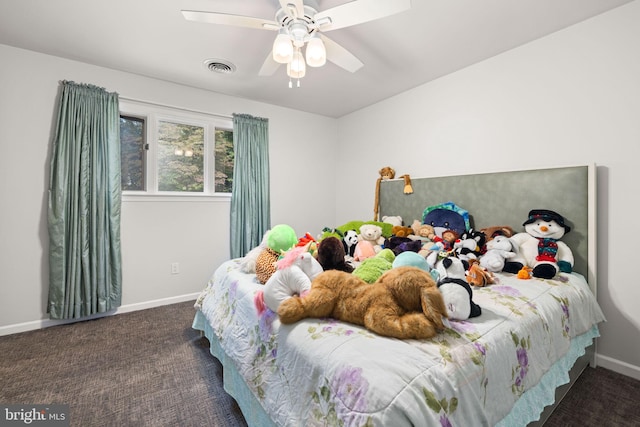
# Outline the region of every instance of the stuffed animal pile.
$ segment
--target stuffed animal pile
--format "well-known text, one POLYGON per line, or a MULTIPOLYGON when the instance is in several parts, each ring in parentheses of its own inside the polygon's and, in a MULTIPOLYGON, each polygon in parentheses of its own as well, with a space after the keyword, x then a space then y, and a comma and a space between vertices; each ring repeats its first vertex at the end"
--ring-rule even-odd
POLYGON ((384 223, 354 221, 332 230, 326 228, 317 241, 308 233, 299 240, 288 225, 278 225, 266 233, 261 243, 242 260, 241 268, 248 273, 255 266, 256 279, 265 286, 254 298, 259 313, 269 310, 278 314, 282 323, 292 323, 307 317, 331 317, 364 326, 381 335, 405 339, 419 339, 432 337, 443 329, 443 319, 462 321, 480 316, 483 310, 473 301, 473 288, 488 286, 500 280, 494 273, 503 272, 512 273, 522 279, 538 278, 551 279, 561 272, 571 273, 574 261, 571 249, 560 239, 571 230, 561 215, 551 210, 532 209, 523 224, 524 231, 516 233, 507 225, 487 227, 477 231, 470 227, 468 213, 451 202, 425 208, 422 221, 415 220, 411 227, 404 227, 401 216, 383 217, 384 223))

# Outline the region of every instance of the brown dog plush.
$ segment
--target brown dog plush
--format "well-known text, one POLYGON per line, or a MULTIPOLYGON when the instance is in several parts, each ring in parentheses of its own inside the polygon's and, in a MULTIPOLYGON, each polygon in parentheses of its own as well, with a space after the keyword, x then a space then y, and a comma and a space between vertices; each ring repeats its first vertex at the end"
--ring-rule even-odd
POLYGON ((278 309, 278 314, 283 324, 290 324, 305 318, 316 318, 329 317, 363 326, 380 335, 404 339, 424 339, 433 337, 444 328, 442 318, 448 316, 442 295, 430 274, 420 268, 409 266, 404 266, 388 270, 374 284, 369 284, 358 277, 344 272, 335 270, 323 272, 313 280, 309 293, 303 297, 294 296, 282 302, 278 309))

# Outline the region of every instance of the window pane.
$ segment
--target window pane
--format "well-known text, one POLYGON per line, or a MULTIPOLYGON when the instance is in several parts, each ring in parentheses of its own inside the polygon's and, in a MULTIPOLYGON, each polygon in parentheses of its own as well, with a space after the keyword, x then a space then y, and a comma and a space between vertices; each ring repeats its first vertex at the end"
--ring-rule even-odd
POLYGON ((158 191, 204 192, 204 127, 163 121, 159 121, 158 134, 158 191))
POLYGON ((233 173, 234 160, 233 139, 233 132, 230 130, 216 130, 215 135, 215 192, 226 193, 232 193, 233 173))
POLYGON ((141 118, 125 116, 120 116, 121 165, 121 186, 123 191, 145 191, 145 186, 145 120, 141 118))

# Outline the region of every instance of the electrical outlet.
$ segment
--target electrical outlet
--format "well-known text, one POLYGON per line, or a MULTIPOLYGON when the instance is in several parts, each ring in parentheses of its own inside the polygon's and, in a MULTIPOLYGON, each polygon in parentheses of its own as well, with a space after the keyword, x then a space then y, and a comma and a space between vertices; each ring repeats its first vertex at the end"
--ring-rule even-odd
POLYGON ((177 262, 173 262, 171 265, 171 274, 179 274, 180 272, 179 263, 177 262))

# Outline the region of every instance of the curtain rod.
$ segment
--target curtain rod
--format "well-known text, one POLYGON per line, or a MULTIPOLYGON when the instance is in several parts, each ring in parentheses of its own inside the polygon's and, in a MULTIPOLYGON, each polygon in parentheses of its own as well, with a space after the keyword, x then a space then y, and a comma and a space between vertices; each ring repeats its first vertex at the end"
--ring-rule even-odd
POLYGON ((119 99, 127 101, 142 103, 160 107, 165 107, 184 111, 188 112, 208 115, 226 119, 233 119, 233 117, 231 116, 209 112, 171 105, 164 104, 152 101, 138 99, 121 95, 119 95, 119 99))

